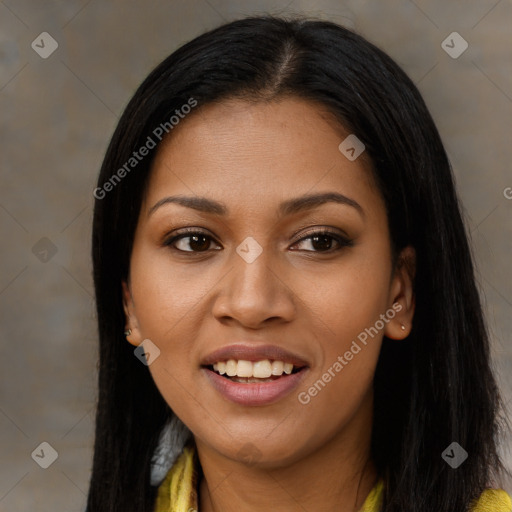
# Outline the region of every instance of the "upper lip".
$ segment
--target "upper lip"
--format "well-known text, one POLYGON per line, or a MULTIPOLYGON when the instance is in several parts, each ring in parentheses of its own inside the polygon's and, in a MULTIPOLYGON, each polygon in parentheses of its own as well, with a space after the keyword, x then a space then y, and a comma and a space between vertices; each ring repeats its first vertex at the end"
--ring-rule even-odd
POLYGON ((201 362, 201 366, 209 366, 221 361, 226 361, 230 359, 239 360, 245 360, 254 362, 266 359, 273 361, 277 360, 292 364, 297 367, 301 367, 308 366, 308 363, 301 357, 281 347, 274 345, 254 345, 243 343, 237 343, 217 349, 205 357, 201 362))

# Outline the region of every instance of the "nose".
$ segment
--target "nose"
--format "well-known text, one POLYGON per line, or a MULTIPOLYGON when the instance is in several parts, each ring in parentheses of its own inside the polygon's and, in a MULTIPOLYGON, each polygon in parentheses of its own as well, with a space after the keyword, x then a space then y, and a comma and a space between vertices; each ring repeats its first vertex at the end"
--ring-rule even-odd
POLYGON ((264 250, 255 260, 250 263, 246 261, 234 251, 232 256, 233 268, 219 284, 220 288, 213 306, 213 315, 220 321, 232 320, 247 328, 257 329, 271 322, 290 322, 294 317, 296 309, 296 301, 291 287, 285 274, 272 259, 271 251, 264 250))

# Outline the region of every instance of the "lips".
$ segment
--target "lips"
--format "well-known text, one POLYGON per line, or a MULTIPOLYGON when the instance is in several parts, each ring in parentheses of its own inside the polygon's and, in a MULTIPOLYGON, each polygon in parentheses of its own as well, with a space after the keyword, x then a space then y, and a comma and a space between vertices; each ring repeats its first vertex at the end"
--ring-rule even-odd
POLYGON ((201 363, 203 373, 216 390, 225 398, 232 402, 242 405, 253 406, 270 404, 280 400, 294 389, 304 377, 309 367, 307 361, 296 354, 274 345, 257 345, 235 344, 216 350, 203 359, 201 363))

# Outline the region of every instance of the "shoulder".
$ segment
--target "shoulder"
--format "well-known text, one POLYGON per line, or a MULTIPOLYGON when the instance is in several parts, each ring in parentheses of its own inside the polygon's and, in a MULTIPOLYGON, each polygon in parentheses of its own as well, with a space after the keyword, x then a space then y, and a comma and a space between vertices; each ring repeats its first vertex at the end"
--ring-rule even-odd
POLYGON ((470 512, 512 512, 512 500, 508 493, 501 489, 485 489, 473 505, 470 512))
MULTIPOLYGON (((512 500, 508 493, 501 489, 485 489, 481 494, 478 499, 474 501, 470 509, 471 512, 512 512, 512 500)), ((379 480, 369 494, 360 512, 374 512, 380 510, 382 505, 382 496, 384 484, 383 479, 379 480)))

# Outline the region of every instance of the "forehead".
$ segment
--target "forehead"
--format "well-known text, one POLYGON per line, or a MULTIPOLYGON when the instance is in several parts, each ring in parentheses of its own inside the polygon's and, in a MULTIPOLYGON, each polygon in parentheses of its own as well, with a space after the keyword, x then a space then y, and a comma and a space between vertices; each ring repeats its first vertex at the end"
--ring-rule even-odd
POLYGON ((213 195, 224 203, 241 206, 267 207, 288 197, 302 195, 306 193, 330 190, 359 197, 362 202, 379 199, 380 195, 374 184, 370 159, 364 153, 352 162, 339 149, 340 143, 350 134, 323 108, 315 103, 296 98, 285 98, 271 102, 250 102, 238 99, 232 99, 203 106, 181 121, 161 144, 153 163, 146 198, 147 207, 168 193, 204 196, 213 195))

